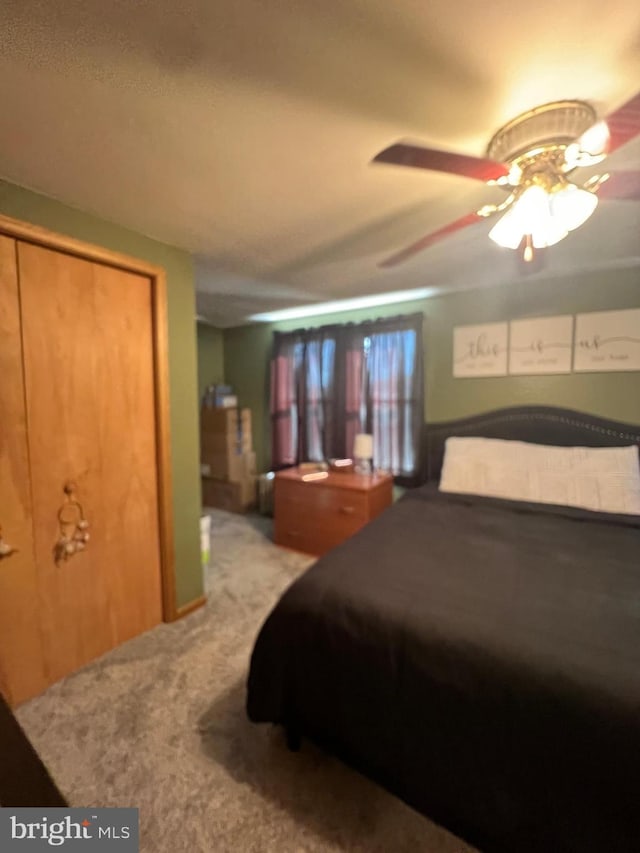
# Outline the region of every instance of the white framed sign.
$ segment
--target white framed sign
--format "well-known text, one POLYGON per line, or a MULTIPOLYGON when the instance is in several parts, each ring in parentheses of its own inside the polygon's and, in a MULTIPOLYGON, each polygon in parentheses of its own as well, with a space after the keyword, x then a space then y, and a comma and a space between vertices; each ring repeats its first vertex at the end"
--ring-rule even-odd
POLYGON ((507 372, 508 322, 455 327, 453 335, 453 376, 457 378, 472 377, 506 376, 507 372))
POLYGON ((555 374, 571 373, 573 341, 573 315, 562 315, 550 317, 517 320, 510 322, 509 345, 509 373, 516 375, 555 374))
POLYGON ((603 371, 640 371, 640 308, 634 309, 587 313, 576 315, 573 370, 577 372, 586 371, 598 372, 603 371))

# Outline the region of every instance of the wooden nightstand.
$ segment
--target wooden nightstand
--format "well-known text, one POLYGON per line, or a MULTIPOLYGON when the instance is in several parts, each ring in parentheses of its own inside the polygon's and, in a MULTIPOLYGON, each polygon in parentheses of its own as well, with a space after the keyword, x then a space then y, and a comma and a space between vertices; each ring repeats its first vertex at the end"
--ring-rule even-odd
POLYGON ((274 490, 274 542, 279 545, 319 556, 342 542, 391 505, 393 480, 392 476, 384 474, 365 475, 330 472, 326 478, 305 482, 297 467, 278 472, 275 477, 274 490))

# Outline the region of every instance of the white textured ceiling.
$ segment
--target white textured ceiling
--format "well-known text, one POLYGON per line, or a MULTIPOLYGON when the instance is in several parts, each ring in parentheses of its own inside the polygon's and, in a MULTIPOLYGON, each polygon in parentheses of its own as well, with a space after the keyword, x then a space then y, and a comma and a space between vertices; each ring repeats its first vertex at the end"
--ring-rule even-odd
MULTIPOLYGON (((3 0, 0 39, 0 174, 5 178, 197 254, 198 310, 219 326, 241 322, 250 312, 369 293, 428 286, 459 288, 509 281, 517 274, 512 252, 497 249, 487 238, 489 222, 467 229, 392 270, 377 269, 384 256, 492 199, 497 191, 465 178, 369 163, 378 151, 400 138, 480 156, 495 129, 521 111, 556 98, 586 98, 604 115, 640 89, 640 5, 632 0, 541 0, 531 5, 505 0, 255 0, 3 0)), ((602 203, 588 224, 550 251, 546 275, 572 275, 586 268, 639 264, 640 202, 602 203)), ((637 139, 611 156, 607 168, 640 168, 640 143, 637 139)))

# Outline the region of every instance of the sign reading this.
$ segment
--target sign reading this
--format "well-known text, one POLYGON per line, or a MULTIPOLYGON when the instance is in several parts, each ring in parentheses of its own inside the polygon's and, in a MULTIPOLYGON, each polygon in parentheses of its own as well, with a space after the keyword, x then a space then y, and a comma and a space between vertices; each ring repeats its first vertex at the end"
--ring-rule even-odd
POLYGON ((453 376, 457 378, 472 377, 505 376, 507 372, 507 358, 508 324, 507 322, 455 327, 453 337, 453 376))

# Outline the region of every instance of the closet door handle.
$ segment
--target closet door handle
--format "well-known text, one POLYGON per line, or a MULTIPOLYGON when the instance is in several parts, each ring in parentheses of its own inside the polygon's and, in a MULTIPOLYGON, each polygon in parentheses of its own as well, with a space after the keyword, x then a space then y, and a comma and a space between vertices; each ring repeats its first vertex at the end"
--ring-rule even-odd
POLYGON ((18 549, 15 548, 3 539, 2 532, 2 528, 0 525, 0 559, 9 558, 12 554, 17 553, 18 549))
POLYGON ((89 523, 86 519, 82 505, 76 497, 77 485, 72 481, 67 481, 64 485, 63 489, 65 496, 65 500, 58 511, 57 516, 59 528, 59 536, 54 548, 54 553, 56 565, 69 559, 75 554, 85 549, 90 538, 89 529, 89 523))
POLYGON ((353 514, 355 510, 353 506, 344 505, 339 507, 339 512, 342 514, 348 515, 352 515, 353 514))

